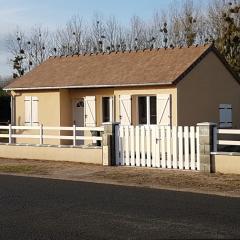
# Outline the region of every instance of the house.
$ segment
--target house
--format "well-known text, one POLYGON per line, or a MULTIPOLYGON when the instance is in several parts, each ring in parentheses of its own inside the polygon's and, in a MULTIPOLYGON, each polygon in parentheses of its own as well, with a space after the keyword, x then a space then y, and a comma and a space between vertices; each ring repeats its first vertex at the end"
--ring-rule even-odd
POLYGON ((223 128, 240 128, 240 90, 239 79, 230 68, 224 59, 213 45, 187 47, 118 52, 52 57, 30 72, 8 85, 4 90, 11 91, 12 99, 12 124, 21 125, 70 126, 100 126, 106 122, 119 122, 124 125, 149 125, 153 124, 164 125, 181 125, 185 126, 194 125, 200 122, 214 122, 223 128))

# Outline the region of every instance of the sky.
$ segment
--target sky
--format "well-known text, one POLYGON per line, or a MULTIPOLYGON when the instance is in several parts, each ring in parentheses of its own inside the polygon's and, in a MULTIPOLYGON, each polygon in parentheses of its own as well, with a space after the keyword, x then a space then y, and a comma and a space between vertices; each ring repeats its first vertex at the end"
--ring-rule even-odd
MULTIPOLYGON (((9 63, 10 56, 6 48, 6 39, 9 34, 13 32, 19 27, 23 30, 29 30, 33 26, 39 26, 46 27, 50 30, 53 30, 65 24, 73 15, 80 15, 85 21, 90 20, 95 13, 99 13, 105 16, 114 16, 123 24, 128 24, 129 20, 133 15, 137 15, 145 19, 150 19, 154 11, 167 9, 171 1, 169 0, 67 0, 26 0, 22 1, 18 0, 0 0, 0 76, 6 76, 11 75, 12 72, 9 63)), ((205 3, 210 0, 194 0, 197 2, 201 1, 201 2, 205 3)))

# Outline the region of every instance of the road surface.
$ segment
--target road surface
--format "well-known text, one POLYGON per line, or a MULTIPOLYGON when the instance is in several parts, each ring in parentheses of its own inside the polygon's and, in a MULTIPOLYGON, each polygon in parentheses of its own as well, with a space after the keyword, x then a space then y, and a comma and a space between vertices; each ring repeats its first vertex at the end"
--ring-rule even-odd
POLYGON ((178 238, 240 238, 240 198, 230 198, 208 195, 142 188, 128 187, 98 184, 22 177, 0 175, 0 238, 5 240, 54 239, 58 240, 65 239, 145 239, 178 238))

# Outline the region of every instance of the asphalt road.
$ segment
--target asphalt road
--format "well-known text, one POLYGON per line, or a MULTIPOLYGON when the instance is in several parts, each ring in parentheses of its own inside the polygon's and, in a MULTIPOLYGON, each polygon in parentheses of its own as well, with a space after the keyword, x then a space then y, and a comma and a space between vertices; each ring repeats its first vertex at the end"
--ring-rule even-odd
POLYGON ((51 239, 59 240, 64 239, 149 239, 174 238, 240 238, 240 198, 229 198, 198 194, 159 190, 77 182, 6 176, 0 176, 0 239, 6 240, 51 239))

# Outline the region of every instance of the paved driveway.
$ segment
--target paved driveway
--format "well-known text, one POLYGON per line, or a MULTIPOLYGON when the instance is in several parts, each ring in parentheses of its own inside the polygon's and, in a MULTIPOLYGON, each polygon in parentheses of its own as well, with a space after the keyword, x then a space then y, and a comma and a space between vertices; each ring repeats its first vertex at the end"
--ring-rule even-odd
POLYGON ((198 194, 130 187, 107 185, 88 183, 9 176, 0 176, 0 239, 26 240, 31 239, 54 239, 58 240, 65 239, 145 239, 178 238, 240 238, 240 198, 229 198, 198 194))

